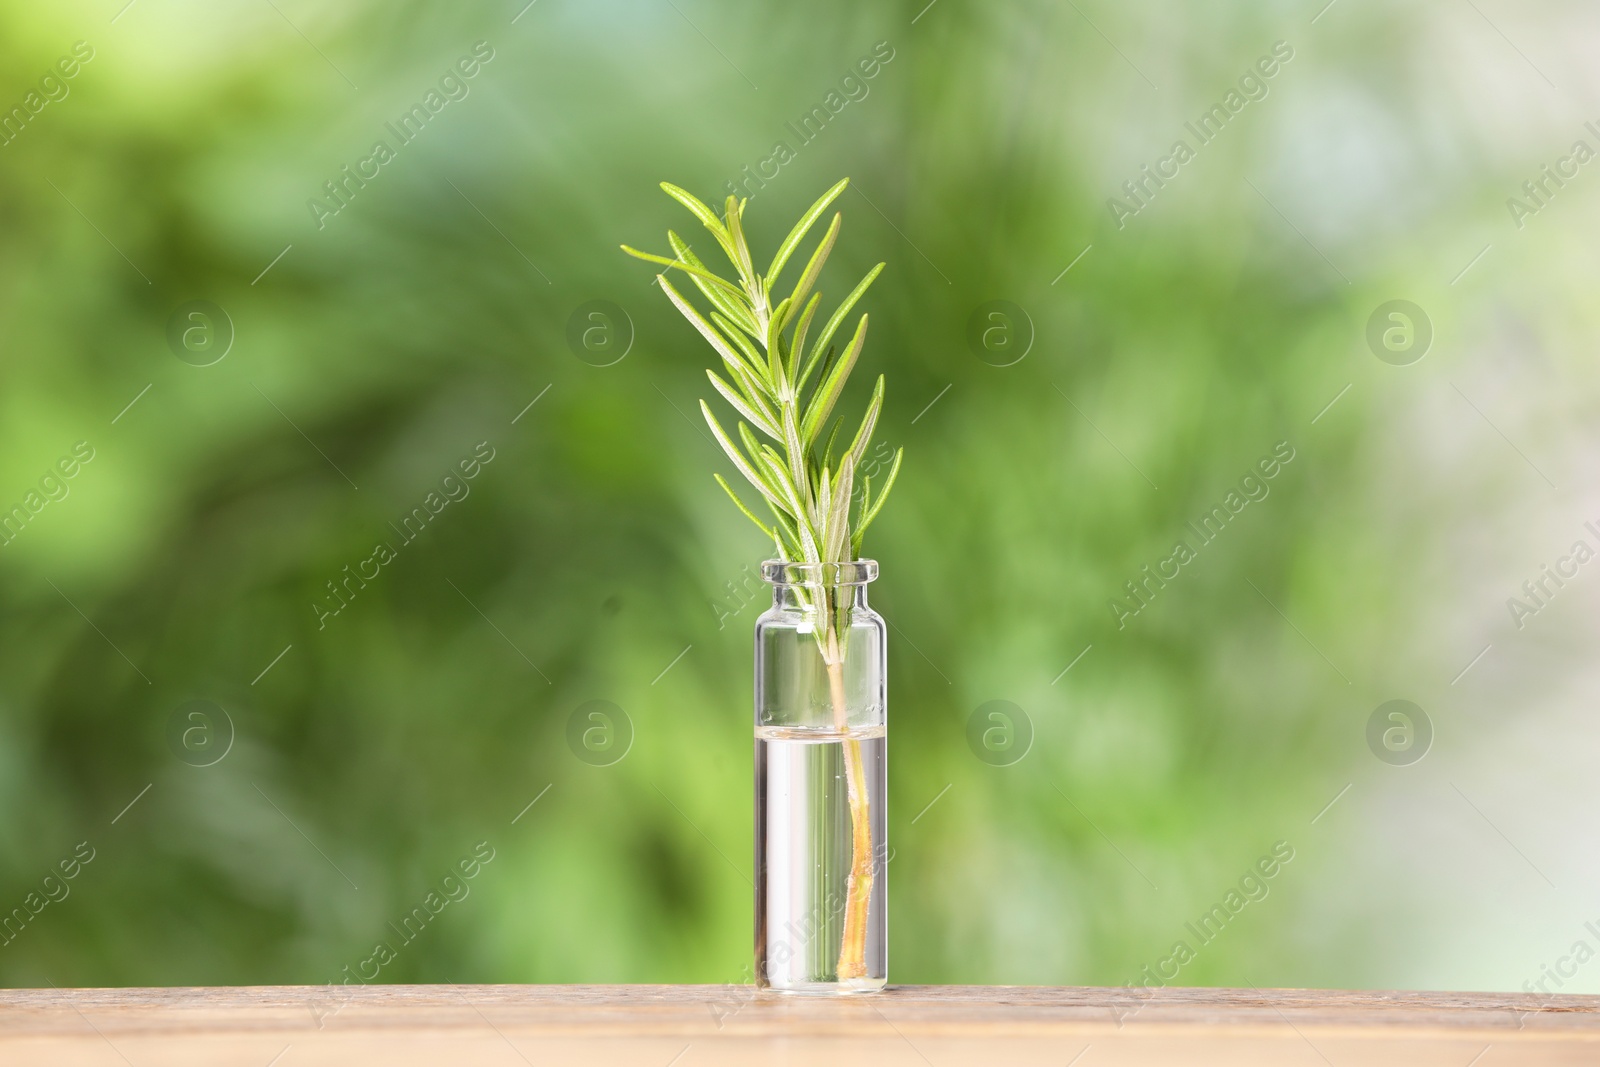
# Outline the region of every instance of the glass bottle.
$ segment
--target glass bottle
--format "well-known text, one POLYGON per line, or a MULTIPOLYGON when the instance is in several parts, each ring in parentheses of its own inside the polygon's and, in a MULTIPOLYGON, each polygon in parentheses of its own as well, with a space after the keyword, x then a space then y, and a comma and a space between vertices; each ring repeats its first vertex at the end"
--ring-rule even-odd
POLYGON ((886 984, 887 941, 886 902, 886 624, 867 604, 867 585, 878 576, 875 560, 846 563, 808 564, 767 561, 761 575, 773 588, 773 605, 755 623, 756 985, 787 993, 836 994, 876 991, 886 984))

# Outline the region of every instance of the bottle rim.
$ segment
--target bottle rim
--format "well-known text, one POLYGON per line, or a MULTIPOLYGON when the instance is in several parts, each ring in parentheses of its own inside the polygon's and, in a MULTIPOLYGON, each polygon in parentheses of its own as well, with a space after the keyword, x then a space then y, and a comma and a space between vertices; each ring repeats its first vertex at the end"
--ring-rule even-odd
POLYGON ((764 561, 761 566, 761 577, 771 585, 836 586, 854 586, 865 585, 877 579, 879 572, 878 562, 869 558, 846 562, 808 563, 773 560, 764 561))

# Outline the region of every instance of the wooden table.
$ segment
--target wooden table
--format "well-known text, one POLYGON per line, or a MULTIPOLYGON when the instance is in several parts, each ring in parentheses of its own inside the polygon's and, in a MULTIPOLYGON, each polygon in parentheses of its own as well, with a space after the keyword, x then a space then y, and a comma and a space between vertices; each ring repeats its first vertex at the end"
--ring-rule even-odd
POLYGON ((0 1063, 73 1067, 311 1067, 315 1065, 632 1065, 649 1067, 763 1064, 898 1067, 1015 1064, 1091 1067, 1150 1064, 1459 1067, 1503 1067, 1510 1064, 1600 1064, 1600 997, 1202 989, 1139 990, 1035 987, 897 987, 874 997, 821 1000, 760 995, 742 986, 431 986, 16 990, 0 992, 0 1063))

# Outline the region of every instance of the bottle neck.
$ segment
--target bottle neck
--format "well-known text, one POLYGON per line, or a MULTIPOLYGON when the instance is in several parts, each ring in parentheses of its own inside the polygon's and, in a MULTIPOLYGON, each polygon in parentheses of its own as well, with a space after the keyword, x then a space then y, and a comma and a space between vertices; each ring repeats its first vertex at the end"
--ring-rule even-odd
POLYGON ((867 587, 865 583, 827 587, 808 583, 773 582, 773 606, 776 610, 802 612, 828 606, 830 602, 835 606, 845 606, 862 609, 868 608, 867 587))

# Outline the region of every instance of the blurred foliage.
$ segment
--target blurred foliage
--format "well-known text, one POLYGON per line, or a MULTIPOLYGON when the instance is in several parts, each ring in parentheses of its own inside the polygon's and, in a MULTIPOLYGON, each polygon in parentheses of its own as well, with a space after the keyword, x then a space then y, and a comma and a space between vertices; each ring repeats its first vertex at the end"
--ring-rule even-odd
MULTIPOLYGON (((728 592, 765 548, 710 479, 727 465, 698 424, 704 347, 618 249, 682 222, 655 184, 668 178, 709 199, 786 140, 795 154, 750 202, 752 241, 765 248, 834 179, 851 176, 835 278, 891 263, 866 300, 874 341, 845 405, 859 411, 878 372, 890 382, 880 437, 908 452, 895 500, 874 527, 875 605, 891 622, 892 979, 901 982, 1129 983, 1281 839, 1297 849, 1271 890, 1181 973, 1185 984, 1448 984, 1456 973, 1399 956, 1370 923, 1394 901, 1349 873, 1334 818, 1309 821, 1344 784, 1375 771, 1362 734, 1370 709, 1391 695, 1438 696, 1474 648, 1429 553, 1469 505, 1427 476, 1429 455, 1395 415, 1423 386, 1450 399, 1439 358, 1402 373, 1371 358, 1361 334, 1373 306, 1403 294, 1433 313, 1437 351, 1466 343, 1475 281, 1446 285, 1482 244, 1510 239, 1498 200, 1547 156, 1538 146, 1493 158, 1391 31, 1419 34, 1419 10, 1313 12, 1285 4, 1139 11, 1106 3, 909 4, 295 3, 3 5, 3 100, 19 100, 80 39, 96 54, 0 153, 1 501, 18 501, 79 440, 95 457, 0 553, 0 907, 18 906, 82 840, 97 856, 0 954, 6 984, 327 983, 392 942, 385 981, 741 981, 751 953, 750 626, 758 610, 728 592), (1120 230, 1105 203, 1281 37, 1297 54, 1253 103, 1120 230), (1124 629, 1107 605, 1282 440, 1297 458, 1124 629), (308 205, 481 40, 495 56, 320 229, 308 205), (1020 704, 1037 733, 1023 761, 994 768, 966 748, 967 716, 992 698, 1020 704), (590 699, 613 700, 632 720, 632 749, 610 767, 582 763, 566 745, 568 715, 590 699), (975 308, 999 298, 1026 308, 1036 339, 1020 363, 990 366, 965 341, 975 308), (636 337, 622 361, 597 367, 568 349, 568 318, 594 298, 625 308, 636 337), (223 307, 237 336, 225 359, 203 368, 174 358, 168 319, 192 299, 223 307), (232 717, 232 749, 206 768, 178 760, 168 739, 175 712, 192 699, 214 700, 232 717), (484 840, 495 857, 413 942, 394 926, 484 840), (894 55, 809 143, 790 130, 882 42, 894 55), (412 542, 394 530, 483 441, 495 456, 412 542), (397 555, 319 625, 318 603, 382 541, 397 555), (1428 124, 1427 147, 1396 136, 1428 124)), ((1532 476, 1482 425, 1467 422, 1481 491, 1508 507, 1532 476)), ((1569 334, 1568 276, 1524 295, 1551 303, 1518 326, 1554 344, 1569 334)))

